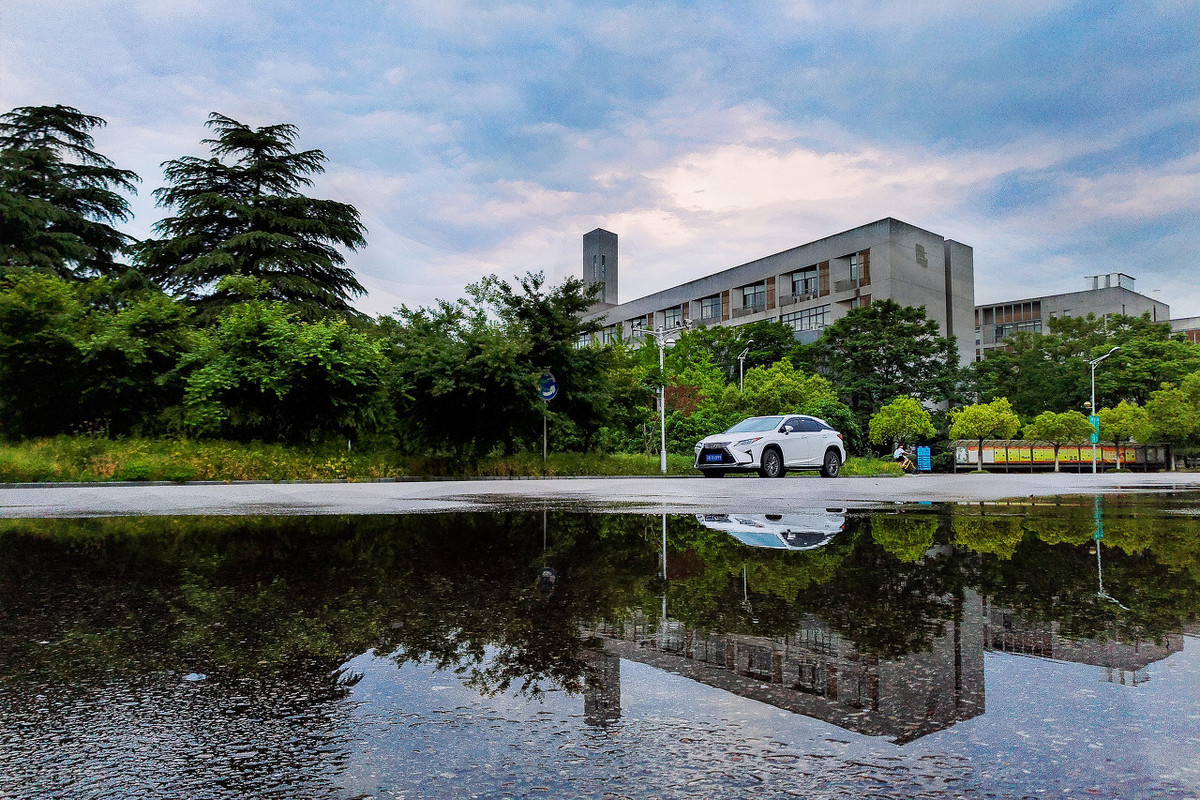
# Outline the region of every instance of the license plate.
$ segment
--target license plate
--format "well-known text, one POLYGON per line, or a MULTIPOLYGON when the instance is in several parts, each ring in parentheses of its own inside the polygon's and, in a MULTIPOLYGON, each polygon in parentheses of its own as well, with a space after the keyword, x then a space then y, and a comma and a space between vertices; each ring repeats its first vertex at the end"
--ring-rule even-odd
POLYGON ((722 462, 723 458, 722 454, 706 454, 705 459, 706 463, 718 463, 722 462))

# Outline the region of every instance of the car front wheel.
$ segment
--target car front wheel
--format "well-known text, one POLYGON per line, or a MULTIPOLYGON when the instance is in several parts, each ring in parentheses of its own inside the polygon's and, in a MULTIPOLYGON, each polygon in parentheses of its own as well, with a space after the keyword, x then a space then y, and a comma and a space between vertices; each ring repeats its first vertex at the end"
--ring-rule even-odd
POLYGON ((761 458, 761 468, 759 473, 762 477, 771 478, 778 478, 783 477, 786 473, 783 462, 782 456, 778 450, 771 448, 764 451, 761 458))
POLYGON ((829 478, 835 477, 840 473, 841 459, 839 455, 836 451, 831 449, 826 453, 821 470, 821 476, 829 478))

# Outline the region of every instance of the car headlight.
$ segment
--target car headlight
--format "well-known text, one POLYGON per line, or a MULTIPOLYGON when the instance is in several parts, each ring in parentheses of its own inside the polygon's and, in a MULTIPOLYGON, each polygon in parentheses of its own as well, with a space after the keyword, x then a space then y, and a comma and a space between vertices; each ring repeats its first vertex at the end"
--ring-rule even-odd
POLYGON ((749 446, 755 443, 764 437, 755 437, 753 438, 747 439, 740 441, 735 444, 735 447, 740 447, 749 446))
POLYGON ((700 452, 703 446, 701 442, 697 442, 695 445, 694 449, 697 454, 700 452))

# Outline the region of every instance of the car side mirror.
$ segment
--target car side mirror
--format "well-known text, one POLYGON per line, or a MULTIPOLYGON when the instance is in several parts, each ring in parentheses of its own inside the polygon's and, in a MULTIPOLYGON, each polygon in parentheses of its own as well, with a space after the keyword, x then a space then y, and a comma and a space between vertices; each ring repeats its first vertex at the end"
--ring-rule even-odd
POLYGON ((793 427, 790 425, 784 425, 781 429, 783 433, 787 434, 793 431, 793 427))

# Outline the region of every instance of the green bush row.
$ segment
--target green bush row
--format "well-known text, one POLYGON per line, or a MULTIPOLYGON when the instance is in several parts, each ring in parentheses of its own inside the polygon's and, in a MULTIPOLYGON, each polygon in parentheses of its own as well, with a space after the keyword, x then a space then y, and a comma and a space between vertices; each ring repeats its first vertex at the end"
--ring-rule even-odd
MULTIPOLYGON (((578 476, 635 476, 660 474, 660 457, 640 454, 550 453, 544 463, 540 453, 530 452, 484 458, 472 466, 445 458, 406 456, 393 450, 355 451, 329 445, 307 447, 214 440, 110 439, 86 436, 62 436, 0 445, 0 483, 47 482, 140 481, 333 480, 368 481, 390 478, 432 476, 497 477, 578 476)), ((851 457, 844 466, 843 475, 900 475, 898 466, 887 460, 851 457)), ((668 454, 668 475, 696 475, 691 456, 668 454)))

